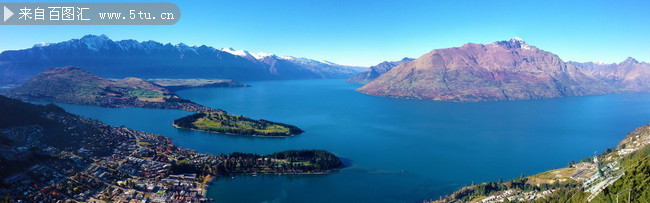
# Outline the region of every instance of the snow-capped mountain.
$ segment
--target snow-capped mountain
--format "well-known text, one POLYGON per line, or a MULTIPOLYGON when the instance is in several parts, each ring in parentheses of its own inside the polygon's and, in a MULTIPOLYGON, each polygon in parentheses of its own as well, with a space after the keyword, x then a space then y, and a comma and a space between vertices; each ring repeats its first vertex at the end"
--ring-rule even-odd
MULTIPOLYGON (((316 60, 302 57, 286 56, 262 52, 254 53, 244 50, 236 50, 232 48, 221 48, 219 50, 238 56, 243 57, 255 62, 259 62, 268 65, 272 73, 277 74, 282 72, 294 75, 294 74, 301 75, 309 75, 316 78, 342 78, 349 77, 350 74, 355 74, 356 72, 353 67, 346 66, 323 60, 316 60)), ((286 75, 284 77, 290 77, 292 76, 286 75)))
POLYGON ((266 53, 250 53, 244 50, 224 49, 218 49, 204 45, 200 46, 189 46, 182 43, 174 45, 169 43, 165 44, 153 41, 146 41, 126 40, 114 41, 104 35, 88 35, 78 39, 74 39, 57 43, 40 43, 28 49, 7 51, 0 53, 0 84, 19 83, 51 67, 78 66, 103 77, 116 78, 132 77, 149 78, 217 78, 241 80, 311 79, 346 78, 356 73, 352 68, 332 63, 297 57, 278 56, 266 53))

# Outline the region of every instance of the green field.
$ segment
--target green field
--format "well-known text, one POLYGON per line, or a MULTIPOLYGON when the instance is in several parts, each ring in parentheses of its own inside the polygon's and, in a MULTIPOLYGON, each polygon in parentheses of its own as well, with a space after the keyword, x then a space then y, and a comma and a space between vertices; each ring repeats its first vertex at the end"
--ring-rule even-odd
POLYGON ((200 113, 192 115, 179 119, 174 122, 177 126, 186 128, 211 132, 243 135, 266 136, 288 136, 298 134, 303 131, 294 126, 263 120, 255 120, 244 116, 234 115, 223 112, 215 112, 213 113, 200 113))
POLYGON ((128 92, 128 95, 140 98, 160 98, 164 96, 162 92, 152 90, 148 89, 135 89, 128 92))

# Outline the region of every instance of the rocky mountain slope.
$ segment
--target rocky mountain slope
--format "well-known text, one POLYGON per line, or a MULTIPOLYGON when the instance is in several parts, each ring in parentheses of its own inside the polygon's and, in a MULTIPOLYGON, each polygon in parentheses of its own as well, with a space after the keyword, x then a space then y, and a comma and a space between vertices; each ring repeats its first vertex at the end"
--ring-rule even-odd
POLYGON ((115 108, 134 107, 139 108, 176 109, 195 112, 201 115, 212 114, 221 115, 209 121, 213 124, 220 124, 219 126, 209 125, 216 129, 209 132, 252 136, 257 135, 289 136, 298 134, 302 132, 299 128, 291 125, 263 120, 250 119, 244 116, 232 115, 222 110, 208 107, 181 98, 164 87, 154 83, 138 78, 131 77, 118 80, 112 80, 101 77, 76 67, 69 66, 67 67, 53 68, 35 76, 20 86, 8 91, 7 96, 28 101, 50 102, 89 105, 115 108), (252 133, 251 129, 259 129, 260 133, 252 133), (277 134, 286 130, 291 130, 291 132, 277 134), (221 124, 227 129, 222 131, 221 124))
POLYGON ((623 62, 616 64, 609 64, 586 62, 588 63, 568 62, 570 64, 579 67, 586 72, 604 81, 614 87, 622 91, 650 91, 650 64, 638 61, 630 57, 623 62))
POLYGON ((372 95, 406 98, 426 99, 452 101, 487 101, 532 99, 603 94, 611 93, 616 90, 601 80, 583 72, 580 68, 565 63, 556 55, 527 44, 523 40, 517 38, 507 41, 501 41, 488 44, 477 44, 469 43, 459 47, 434 50, 411 62, 405 63, 396 67, 357 90, 372 95))
POLYGON ((142 41, 128 40, 114 41, 105 36, 88 35, 81 38, 57 43, 49 43, 38 44, 29 49, 6 51, 0 53, 0 84, 20 83, 50 67, 77 66, 104 77, 111 78, 137 77, 142 78, 215 78, 241 80, 307 79, 346 78, 353 75, 357 72, 349 67, 332 63, 293 57, 282 57, 271 54, 255 55, 259 58, 242 54, 247 52, 212 48, 207 46, 188 46, 182 43, 177 45, 165 44, 153 41, 142 41))
POLYGON ((253 53, 243 50, 235 50, 232 48, 223 48, 219 50, 238 56, 251 60, 251 61, 265 65, 270 73, 277 76, 281 79, 317 79, 340 78, 346 78, 357 73, 357 71, 360 67, 341 65, 326 61, 321 61, 302 57, 284 56, 280 56, 268 53, 253 53))
POLYGON ((395 67, 404 63, 416 60, 411 58, 406 57, 399 61, 385 61, 381 63, 374 66, 369 67, 368 70, 362 72, 348 79, 346 82, 351 83, 361 84, 365 84, 371 81, 395 67))
POLYGON ((149 108, 178 109, 190 111, 219 111, 192 102, 181 98, 171 92, 165 88, 139 78, 127 78, 119 80, 110 80, 96 75, 76 67, 68 66, 69 67, 52 68, 42 73, 35 76, 20 86, 9 91, 7 95, 14 98, 31 101, 53 102, 111 107, 136 107, 149 108))

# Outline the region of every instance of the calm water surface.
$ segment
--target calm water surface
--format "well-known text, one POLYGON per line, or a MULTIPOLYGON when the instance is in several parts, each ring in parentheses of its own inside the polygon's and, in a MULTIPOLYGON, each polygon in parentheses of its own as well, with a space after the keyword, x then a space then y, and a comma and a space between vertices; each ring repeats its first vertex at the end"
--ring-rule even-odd
POLYGON ((250 88, 198 88, 179 91, 180 96, 211 107, 224 109, 231 113, 293 124, 307 131, 300 135, 288 138, 260 138, 213 134, 176 129, 170 125, 174 119, 191 114, 183 111, 127 108, 115 109, 73 105, 61 105, 69 111, 114 125, 123 125, 130 128, 169 136, 180 146, 211 153, 250 152, 263 154, 290 149, 325 149, 351 161, 351 166, 336 173, 325 175, 270 175, 223 177, 213 183, 209 190, 209 196, 220 202, 375 202, 416 201, 438 197, 472 182, 495 181, 501 177, 508 179, 524 174, 532 174, 564 166, 571 160, 577 160, 616 145, 629 131, 650 121, 650 94, 644 93, 534 100, 472 103, 457 103, 398 99, 370 96, 353 91, 360 86, 346 83, 341 80, 300 80, 286 81, 251 82, 250 88))

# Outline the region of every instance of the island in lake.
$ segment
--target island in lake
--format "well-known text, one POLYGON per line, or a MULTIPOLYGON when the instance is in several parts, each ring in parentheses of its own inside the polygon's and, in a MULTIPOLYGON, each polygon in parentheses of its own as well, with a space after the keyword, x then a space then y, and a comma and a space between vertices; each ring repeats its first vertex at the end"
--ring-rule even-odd
MULTIPOLYGON (((257 136, 272 136, 276 137, 297 135, 304 131, 294 126, 263 120, 255 120, 242 116, 232 115, 223 110, 207 107, 182 98, 163 86, 143 79, 133 77, 117 80, 106 79, 77 67, 68 66, 68 67, 51 68, 42 73, 35 76, 23 84, 7 92, 8 97, 29 101, 66 103, 116 108, 134 107, 139 108, 174 109, 197 112, 197 114, 177 120, 175 126, 196 130, 217 133, 257 136), (212 115, 190 125, 182 121, 196 117, 198 119, 197 115, 212 115)), ((230 80, 219 81, 215 80, 181 79, 154 80, 154 81, 176 88, 195 86, 226 84, 243 86, 244 85, 230 80)))
POLYGON ((202 131, 219 133, 258 136, 273 137, 292 136, 302 133, 303 131, 297 127, 291 125, 264 120, 256 120, 243 116, 229 114, 222 112, 201 112, 178 119, 173 122, 175 127, 202 131))
POLYGON ((203 202, 211 200, 204 197, 210 180, 226 175, 265 173, 274 174, 319 174, 328 173, 344 167, 343 162, 334 154, 321 150, 291 150, 264 155, 248 153, 235 153, 216 155, 201 153, 174 145, 169 137, 134 130, 123 127, 114 127, 95 120, 72 114, 55 105, 36 105, 0 96, 0 172, 0 190, 8 202, 90 202, 99 200, 110 202, 148 201, 161 202, 203 202))

